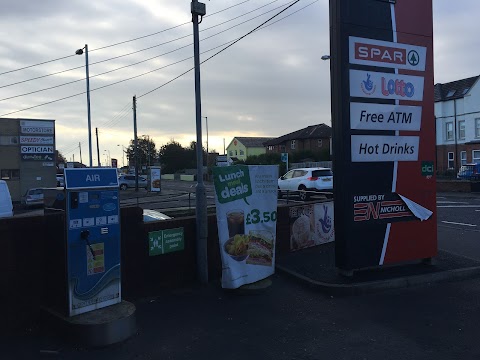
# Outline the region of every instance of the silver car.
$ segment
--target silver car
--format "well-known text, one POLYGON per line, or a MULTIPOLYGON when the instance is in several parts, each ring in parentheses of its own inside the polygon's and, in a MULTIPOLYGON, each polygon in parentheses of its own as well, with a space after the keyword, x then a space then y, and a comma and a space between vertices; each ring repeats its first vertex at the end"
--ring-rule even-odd
MULTIPOLYGON (((135 188, 135 175, 121 175, 118 179, 119 183, 119 187, 121 190, 125 190, 128 188, 135 188)), ((147 188, 147 178, 139 175, 138 180, 138 186, 141 188, 147 188)))
POLYGON ((24 208, 28 208, 32 206, 43 206, 44 202, 44 189, 42 188, 32 188, 28 190, 27 191, 21 199, 21 202, 24 208))
POLYGON ((307 200, 310 194, 315 191, 318 192, 323 192, 327 197, 331 196, 333 189, 333 174, 330 168, 317 167, 315 168, 297 168, 289 171, 278 179, 278 197, 281 198, 284 193, 298 194, 301 200, 307 200))

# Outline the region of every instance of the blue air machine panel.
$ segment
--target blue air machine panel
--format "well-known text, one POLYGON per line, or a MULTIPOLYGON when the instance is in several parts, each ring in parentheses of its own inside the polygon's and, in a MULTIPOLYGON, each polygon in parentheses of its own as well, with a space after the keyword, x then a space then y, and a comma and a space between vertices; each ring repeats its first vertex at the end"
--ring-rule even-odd
POLYGON ((82 169, 65 169, 66 206, 67 248, 67 271, 69 315, 73 316, 121 302, 120 251, 120 214, 117 169, 104 168, 84 168, 82 169))

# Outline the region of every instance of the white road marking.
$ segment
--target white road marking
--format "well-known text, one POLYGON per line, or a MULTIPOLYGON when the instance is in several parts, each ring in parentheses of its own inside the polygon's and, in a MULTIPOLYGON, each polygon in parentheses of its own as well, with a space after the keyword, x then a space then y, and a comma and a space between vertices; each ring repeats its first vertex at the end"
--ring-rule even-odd
POLYGON ((437 201, 437 204, 468 204, 468 202, 464 202, 448 201, 437 201))
POLYGON ((478 226, 473 224, 469 224, 454 222, 446 221, 442 221, 442 223, 457 225, 467 226, 472 227, 476 227, 478 226))
POLYGON ((441 206, 437 206, 437 208, 480 208, 480 205, 439 205, 441 206))

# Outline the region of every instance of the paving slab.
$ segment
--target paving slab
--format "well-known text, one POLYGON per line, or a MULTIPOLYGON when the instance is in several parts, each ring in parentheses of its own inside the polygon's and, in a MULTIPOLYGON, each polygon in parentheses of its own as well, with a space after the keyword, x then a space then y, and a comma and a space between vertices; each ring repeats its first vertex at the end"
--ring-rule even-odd
POLYGON ((401 288, 442 281, 446 281, 480 276, 480 262, 472 259, 441 250, 431 263, 416 261, 401 264, 354 271, 352 276, 341 275, 335 265, 335 243, 330 243, 278 256, 276 260, 276 269, 280 272, 307 285, 330 294, 361 294, 395 288, 401 288))

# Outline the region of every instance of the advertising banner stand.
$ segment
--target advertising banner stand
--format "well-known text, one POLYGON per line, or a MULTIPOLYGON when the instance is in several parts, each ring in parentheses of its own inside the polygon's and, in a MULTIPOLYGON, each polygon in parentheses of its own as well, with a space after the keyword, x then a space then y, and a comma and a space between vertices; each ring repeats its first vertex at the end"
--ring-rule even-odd
POLYGON ((260 281, 274 274, 277 211, 277 190, 278 166, 256 166, 236 165, 224 167, 214 167, 213 171, 216 200, 218 233, 220 250, 222 261, 222 287, 228 289, 236 289, 242 286, 260 281))
POLYGON ((150 166, 148 172, 148 187, 149 191, 154 192, 161 192, 161 167, 157 166, 150 166))
POLYGON ((426 165, 433 166, 435 159, 435 126, 434 109, 432 0, 330 0, 331 70, 334 187, 335 243, 336 266, 349 275, 354 270, 434 257, 437 253, 436 196, 436 181, 434 172, 421 171, 426 165))

